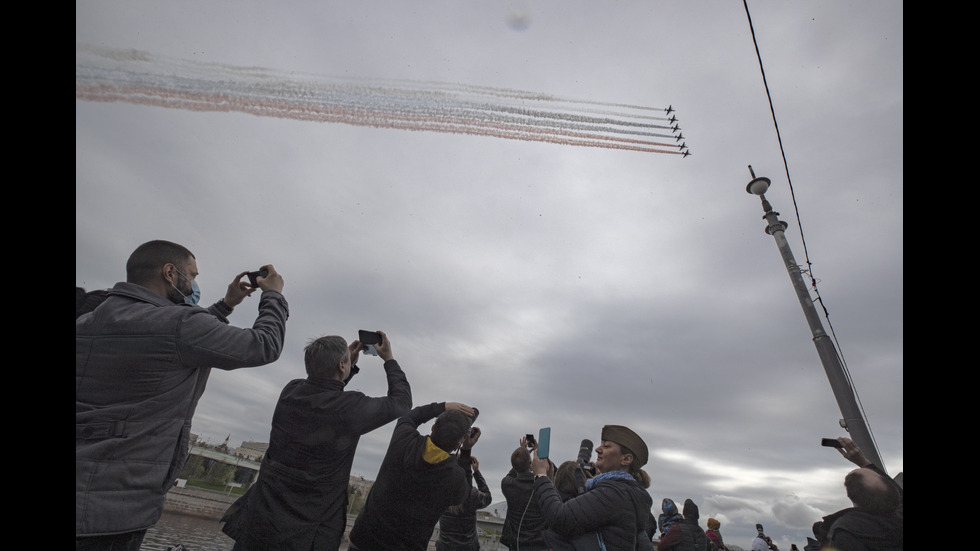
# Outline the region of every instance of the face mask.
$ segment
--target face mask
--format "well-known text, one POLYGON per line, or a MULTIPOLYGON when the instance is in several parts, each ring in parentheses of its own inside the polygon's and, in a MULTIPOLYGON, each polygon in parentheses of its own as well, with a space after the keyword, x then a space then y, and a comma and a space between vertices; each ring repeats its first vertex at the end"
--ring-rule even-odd
POLYGON ((191 284, 192 289, 191 294, 184 296, 185 303, 192 305, 197 305, 200 299, 201 294, 200 289, 196 281, 192 279, 191 284))
MULTIPOLYGON (((200 290, 196 280, 190 280, 191 286, 191 293, 186 295, 178 288, 172 284, 170 285, 182 296, 185 303, 192 305, 197 305, 200 298, 200 290)), ((188 279, 183 273, 178 270, 177 271, 180 275, 188 279)))

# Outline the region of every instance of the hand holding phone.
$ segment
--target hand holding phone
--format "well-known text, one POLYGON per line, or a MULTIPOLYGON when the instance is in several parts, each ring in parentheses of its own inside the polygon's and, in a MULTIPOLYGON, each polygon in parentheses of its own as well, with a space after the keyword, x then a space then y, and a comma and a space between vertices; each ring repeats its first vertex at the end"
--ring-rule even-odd
POLYGON ((257 277, 267 277, 270 272, 266 269, 261 269, 256 271, 248 272, 247 276, 249 280, 250 286, 254 288, 258 286, 257 277))
POLYGON ((363 346, 365 353, 376 356, 378 355, 376 345, 380 345, 383 341, 380 332, 375 332, 363 330, 359 330, 359 340, 363 346))

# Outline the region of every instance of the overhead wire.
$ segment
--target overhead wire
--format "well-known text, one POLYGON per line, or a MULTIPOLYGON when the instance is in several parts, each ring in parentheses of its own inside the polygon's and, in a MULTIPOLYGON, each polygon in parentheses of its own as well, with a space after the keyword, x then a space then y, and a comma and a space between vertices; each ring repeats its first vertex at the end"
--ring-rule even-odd
MULTIPOLYGON (((809 258, 806 242, 785 151, 777 121, 772 98, 768 84, 754 27, 746 0, 742 2, 745 10, 767 97, 788 184, 800 234, 807 269, 801 271, 806 273, 810 279, 810 284, 816 297, 815 302, 819 302, 835 345, 835 352, 839 359, 845 376, 854 394, 866 424, 868 423, 864 408, 850 374, 830 318, 828 310, 817 288, 817 280, 813 274, 812 263, 809 258)), ((868 429, 873 445, 878 448, 869 424, 868 429)))

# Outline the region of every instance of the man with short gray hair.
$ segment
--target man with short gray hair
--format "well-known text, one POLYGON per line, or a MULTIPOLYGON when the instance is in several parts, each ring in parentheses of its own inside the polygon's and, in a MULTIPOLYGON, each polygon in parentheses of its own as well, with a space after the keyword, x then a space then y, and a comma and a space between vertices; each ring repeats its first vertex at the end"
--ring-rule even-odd
POLYGON ((340 336, 326 336, 311 340, 305 349, 306 379, 295 379, 284 387, 274 413, 269 445, 256 481, 226 512, 222 530, 237 542, 233 550, 266 549, 294 549, 335 551, 339 548, 346 525, 349 475, 360 436, 391 422, 410 410, 412 405, 411 389, 404 372, 393 358, 391 344, 384 332, 379 332, 381 343, 375 346, 378 355, 383 361, 388 383, 388 394, 384 397, 369 397, 358 391, 344 391, 345 386, 359 370, 357 364, 363 345, 358 339, 349 344, 340 336))

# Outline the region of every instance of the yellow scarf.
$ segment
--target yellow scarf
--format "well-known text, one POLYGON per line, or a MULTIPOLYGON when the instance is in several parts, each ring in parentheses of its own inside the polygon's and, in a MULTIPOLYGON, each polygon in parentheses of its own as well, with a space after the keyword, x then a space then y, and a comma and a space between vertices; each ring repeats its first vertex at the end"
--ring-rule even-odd
POLYGON ((423 459, 430 464, 436 464, 449 458, 450 454, 436 446, 432 441, 430 437, 426 437, 426 446, 423 455, 423 459))

